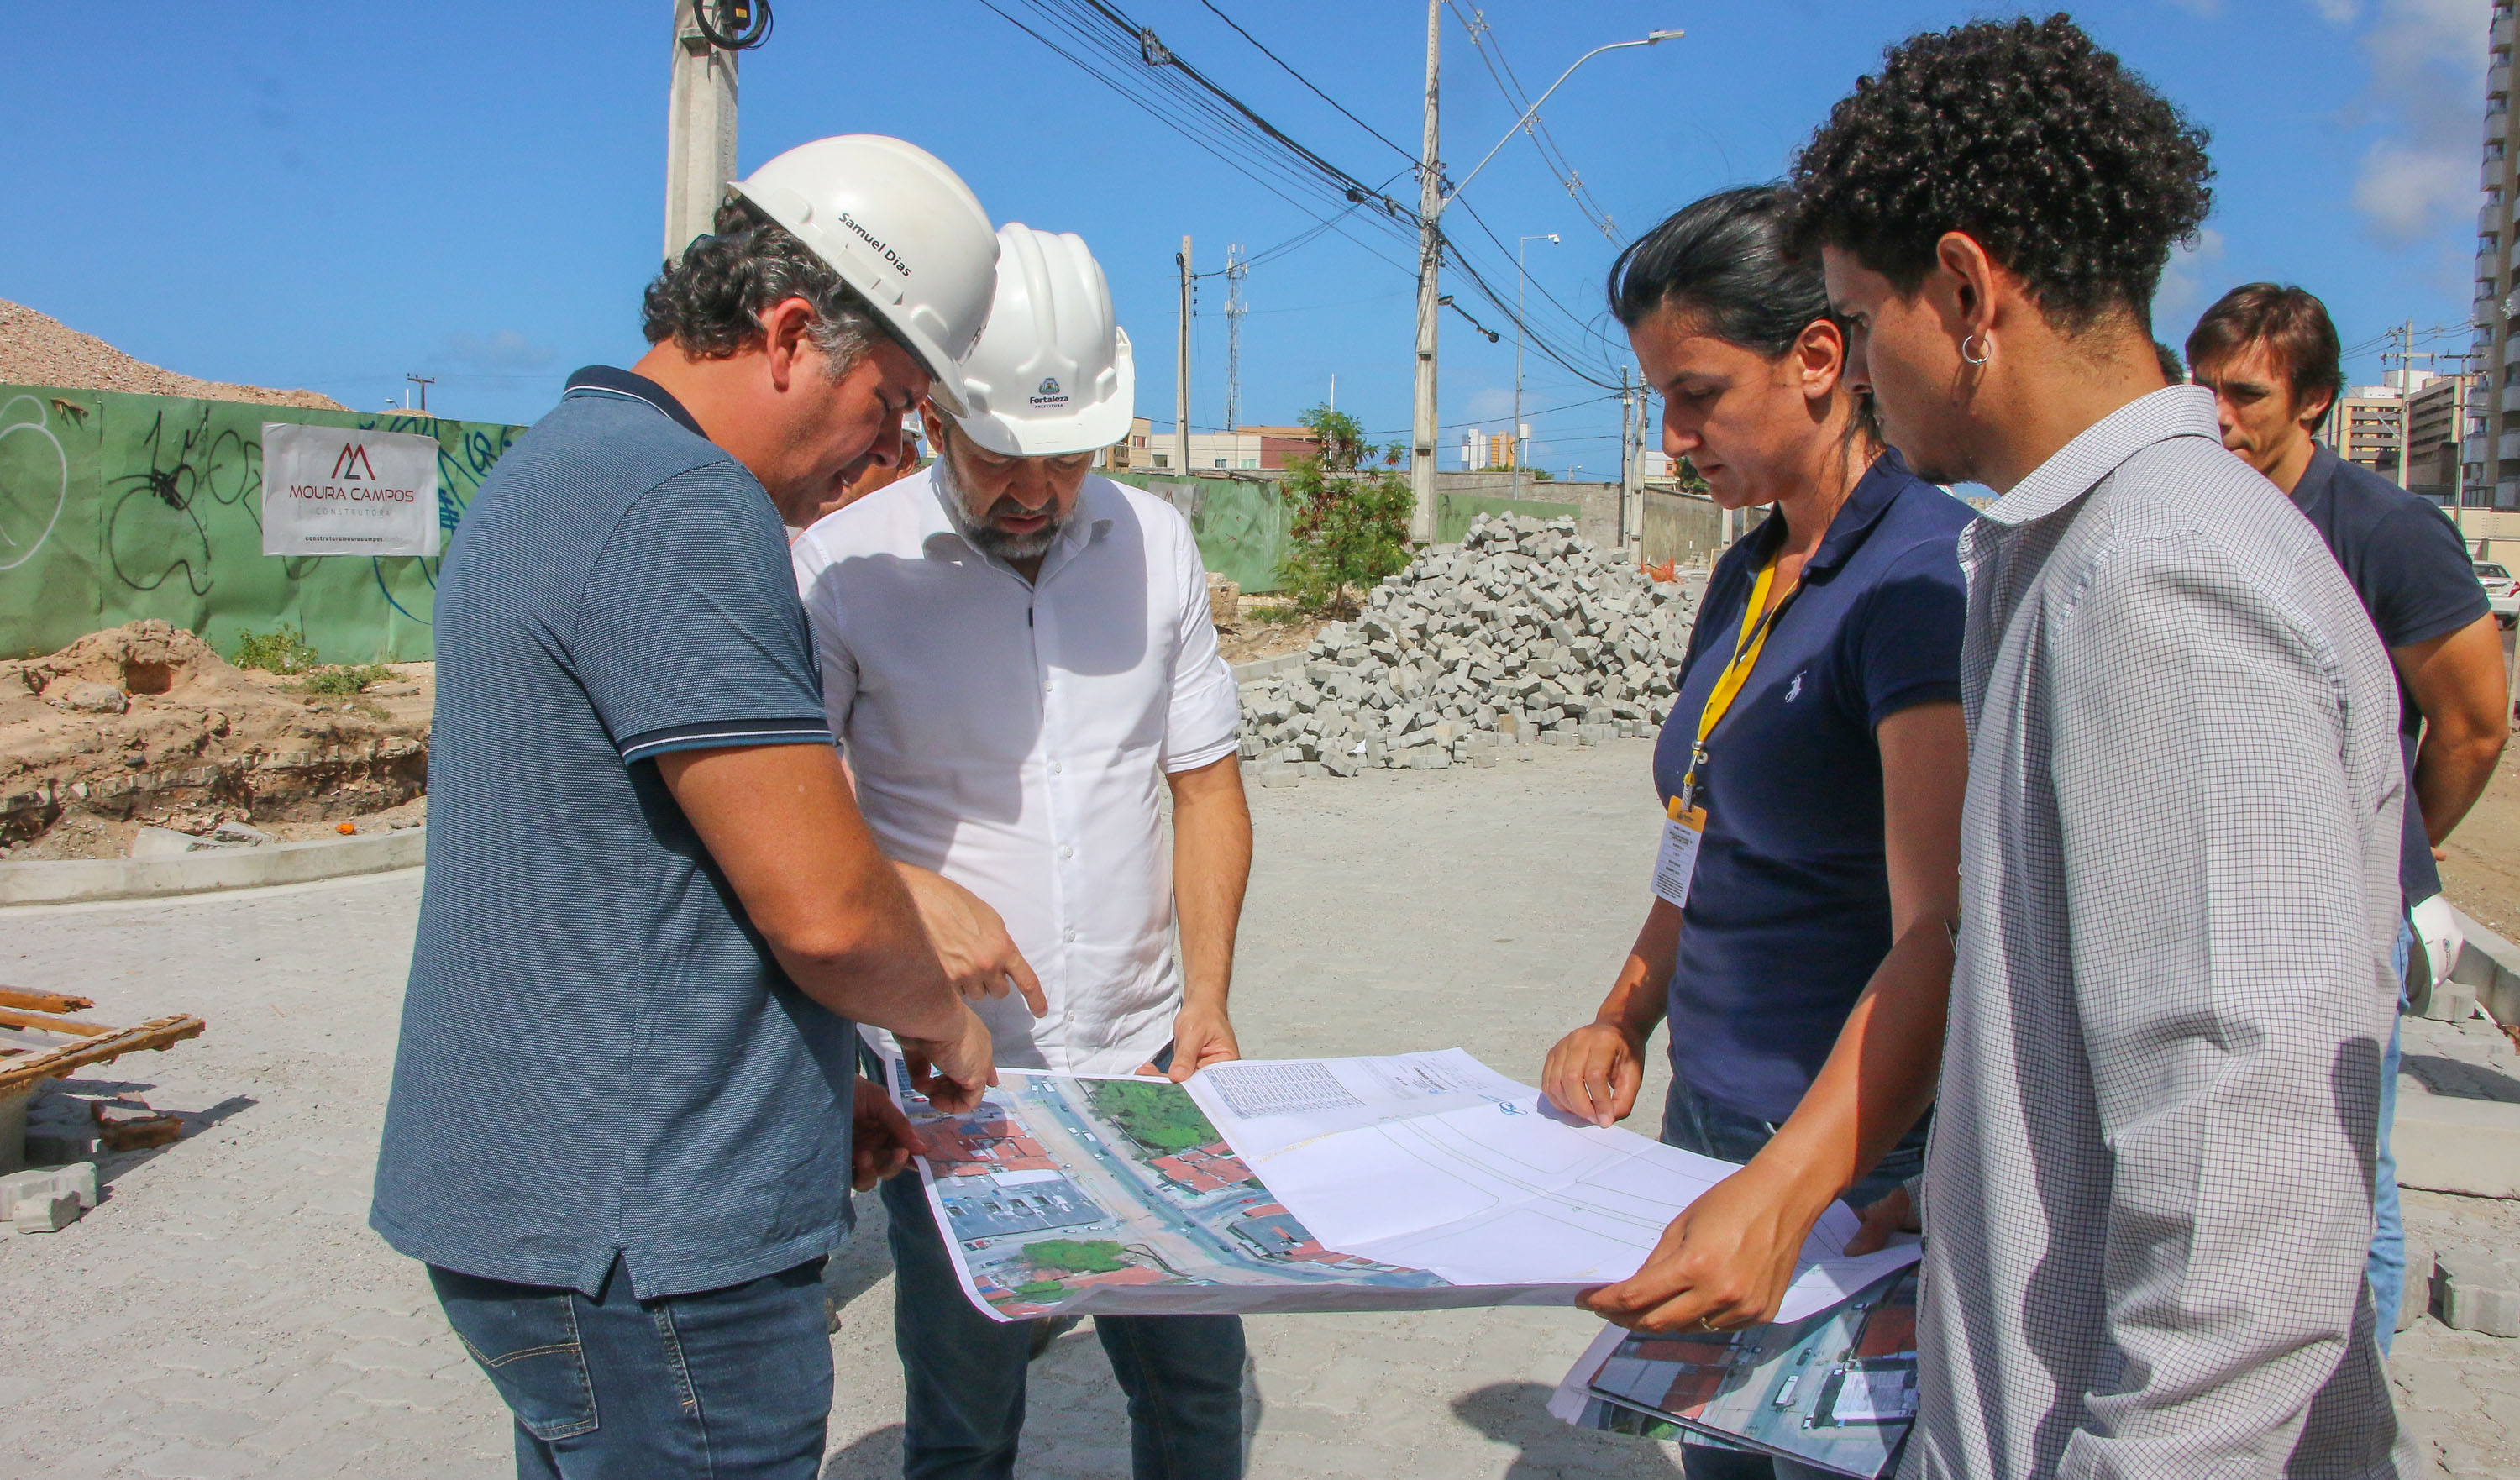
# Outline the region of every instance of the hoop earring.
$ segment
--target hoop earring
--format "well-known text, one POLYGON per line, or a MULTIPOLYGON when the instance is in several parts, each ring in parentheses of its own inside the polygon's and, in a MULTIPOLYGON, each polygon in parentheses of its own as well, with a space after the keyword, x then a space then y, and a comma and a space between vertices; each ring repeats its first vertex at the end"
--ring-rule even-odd
POLYGON ((1973 366, 1982 366, 1988 363, 1990 356, 1986 351, 1991 350, 1991 344, 1982 346, 1979 354, 1971 355, 1969 345, 1980 337, 1973 333, 1964 336, 1959 352, 1964 362, 1973 366))

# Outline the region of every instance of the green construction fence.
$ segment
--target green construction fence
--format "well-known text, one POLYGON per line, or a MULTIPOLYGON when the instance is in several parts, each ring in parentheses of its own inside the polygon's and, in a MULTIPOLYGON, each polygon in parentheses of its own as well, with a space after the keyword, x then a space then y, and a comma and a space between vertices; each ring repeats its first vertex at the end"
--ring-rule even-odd
MULTIPOLYGON (((57 387, 0 384, 0 657, 40 656, 102 628, 153 617, 192 630, 228 654, 247 633, 295 626, 327 662, 431 658, 436 558, 264 556, 260 524, 261 426, 282 422, 425 434, 437 440, 441 528, 450 536, 483 478, 526 427, 382 412, 344 412, 57 387)), ((1165 497, 1190 517, 1205 565, 1257 595, 1279 591, 1278 568, 1288 547, 1289 512, 1275 482, 1170 476, 1124 470, 1113 476, 1165 497)), ((1479 513, 1574 516, 1575 505, 1441 493, 1437 520, 1438 542, 1457 543, 1479 513)))
POLYGON ((489 469, 526 428, 390 413, 331 412, 291 407, 0 383, 0 656, 22 657, 53 651, 95 630, 152 617, 194 631, 229 654, 247 632, 296 626, 326 661, 417 660, 431 657, 435 558, 265 557, 260 527, 262 426, 279 422, 416 433, 437 440, 441 527, 451 532, 489 469))

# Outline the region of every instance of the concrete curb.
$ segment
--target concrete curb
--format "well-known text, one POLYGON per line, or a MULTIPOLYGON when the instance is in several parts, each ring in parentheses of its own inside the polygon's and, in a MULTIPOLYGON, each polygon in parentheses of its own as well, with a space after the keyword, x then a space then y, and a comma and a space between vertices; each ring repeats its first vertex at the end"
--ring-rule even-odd
POLYGON ((372 835, 212 851, 162 858, 0 863, 0 907, 172 896, 315 881, 418 867, 425 862, 425 827, 372 835))
MULTIPOLYGON (((2500 1024, 2520 1023, 2520 950, 2453 907, 2453 917, 2463 935, 2463 945, 2450 979, 2453 985, 2461 987, 2500 1024)), ((2458 1009, 2454 1001, 2424 1015, 2445 1016, 2458 1009)))
POLYGON ((1306 652, 1300 649, 1289 652, 1229 665, 1234 682, 1238 686, 1300 671, 1307 660, 1306 652))

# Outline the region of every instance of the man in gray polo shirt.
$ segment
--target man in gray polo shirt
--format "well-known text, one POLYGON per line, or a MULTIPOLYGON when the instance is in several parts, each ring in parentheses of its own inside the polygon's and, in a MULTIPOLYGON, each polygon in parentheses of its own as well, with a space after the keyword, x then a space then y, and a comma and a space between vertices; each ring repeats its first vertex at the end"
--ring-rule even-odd
POLYGON ((854 1073, 854 1018, 893 1030, 934 1066, 926 1091, 968 1104, 991 1079, 989 1032, 957 993, 1037 989, 994 915, 952 883, 885 863, 858 813, 833 749, 783 531, 868 466, 897 456, 899 420, 979 331, 994 283, 995 238, 977 202, 945 165, 901 141, 854 136, 809 144, 764 165, 646 294, 647 354, 633 372, 591 367, 485 483, 449 550, 436 605, 439 679, 427 877, 371 1223, 395 1248, 426 1262, 449 1321, 514 1413, 519 1476, 811 1477, 819 1468, 833 1379, 818 1270, 849 1231, 849 1188, 899 1170, 913 1138, 897 1107, 854 1073))

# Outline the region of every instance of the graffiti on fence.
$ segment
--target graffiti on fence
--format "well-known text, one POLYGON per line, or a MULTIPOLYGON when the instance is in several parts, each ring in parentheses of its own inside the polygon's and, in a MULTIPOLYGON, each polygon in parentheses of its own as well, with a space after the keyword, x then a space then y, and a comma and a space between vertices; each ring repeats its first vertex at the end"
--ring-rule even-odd
POLYGON ((486 475, 525 428, 386 413, 327 412, 230 402, 0 385, 0 656, 48 652, 98 627, 150 616, 191 628, 225 651, 246 632, 296 625, 334 661, 428 656, 438 561, 414 558, 267 557, 261 553, 262 427, 272 421, 415 432, 437 441, 441 529, 451 535, 486 475))
POLYGON ((50 425, 55 406, 67 409, 72 404, 22 392, 0 401, 0 443, 16 435, 50 450, 49 466, 39 454, 33 458, 22 483, 7 462, 0 462, 0 571, 10 570, 32 560, 50 538, 68 500, 69 457, 50 425))

